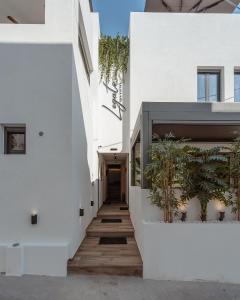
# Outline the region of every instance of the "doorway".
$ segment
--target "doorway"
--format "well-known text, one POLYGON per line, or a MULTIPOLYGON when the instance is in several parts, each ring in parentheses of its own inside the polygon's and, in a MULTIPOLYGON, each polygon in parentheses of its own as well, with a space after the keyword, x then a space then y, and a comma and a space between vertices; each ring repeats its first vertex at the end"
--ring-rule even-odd
POLYGON ((106 202, 121 202, 122 198, 121 191, 121 165, 119 164, 111 164, 107 165, 107 172, 106 176, 107 186, 107 197, 106 202))
POLYGON ((119 203, 128 203, 128 154, 124 153, 113 154, 111 153, 101 153, 99 156, 99 209, 102 204, 119 203))

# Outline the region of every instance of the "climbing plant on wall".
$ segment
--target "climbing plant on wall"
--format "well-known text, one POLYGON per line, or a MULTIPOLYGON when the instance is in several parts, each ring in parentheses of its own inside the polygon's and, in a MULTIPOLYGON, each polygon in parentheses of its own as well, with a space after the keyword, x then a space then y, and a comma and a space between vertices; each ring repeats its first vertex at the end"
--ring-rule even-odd
POLYGON ((128 64, 129 50, 129 40, 127 36, 122 36, 118 35, 115 37, 105 35, 101 35, 99 43, 99 66, 101 74, 101 79, 107 84, 110 82, 117 84, 121 80, 123 75, 126 73, 128 64))

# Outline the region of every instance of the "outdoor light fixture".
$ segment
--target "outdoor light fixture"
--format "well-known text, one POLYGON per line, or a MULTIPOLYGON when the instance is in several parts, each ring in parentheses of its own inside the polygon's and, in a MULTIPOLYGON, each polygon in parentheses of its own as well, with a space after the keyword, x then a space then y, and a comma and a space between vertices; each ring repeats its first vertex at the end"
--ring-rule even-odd
POLYGON ((224 211, 220 211, 219 214, 219 221, 223 221, 225 217, 225 212, 224 211))
POLYGON ((179 209, 181 213, 181 218, 179 219, 183 222, 185 222, 187 217, 187 210, 186 205, 182 204, 183 205, 180 205, 179 209))
POLYGON ((31 224, 33 225, 37 225, 38 221, 38 216, 37 212, 33 211, 31 215, 31 224))
POLYGON ((182 211, 181 214, 181 221, 184 222, 186 221, 187 216, 187 212, 186 211, 182 211))
POLYGON ((19 24, 19 22, 16 18, 11 16, 7 16, 7 19, 13 23, 14 24, 19 24))
POLYGON ((218 201, 216 205, 216 207, 218 211, 219 215, 218 214, 218 219, 219 221, 223 221, 225 217, 225 206, 222 202, 218 201))
POLYGON ((91 206, 94 206, 94 201, 91 201, 91 206))
POLYGON ((79 216, 84 216, 84 210, 85 209, 81 208, 79 210, 79 216))

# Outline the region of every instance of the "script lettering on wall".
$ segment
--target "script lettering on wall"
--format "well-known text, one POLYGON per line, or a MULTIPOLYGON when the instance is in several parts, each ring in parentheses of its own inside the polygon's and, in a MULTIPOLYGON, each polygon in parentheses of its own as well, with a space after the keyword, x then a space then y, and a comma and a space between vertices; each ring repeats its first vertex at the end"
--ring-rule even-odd
POLYGON ((121 121, 122 121, 122 118, 123 114, 126 110, 125 106, 121 103, 123 103, 122 90, 122 83, 116 84, 118 83, 113 82, 111 86, 110 86, 104 82, 103 83, 104 85, 108 91, 112 93, 112 102, 111 106, 103 105, 101 106, 103 107, 109 111, 114 115, 121 121))

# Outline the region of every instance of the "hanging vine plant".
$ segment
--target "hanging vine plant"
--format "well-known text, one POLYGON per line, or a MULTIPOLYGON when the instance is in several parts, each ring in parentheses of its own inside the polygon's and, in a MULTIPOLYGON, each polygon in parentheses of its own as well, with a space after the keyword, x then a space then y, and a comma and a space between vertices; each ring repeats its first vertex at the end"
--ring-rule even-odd
POLYGON ((116 84, 120 81, 127 70, 129 53, 129 40, 127 36, 122 36, 118 35, 115 37, 105 35, 101 35, 99 43, 99 66, 101 74, 101 78, 107 85, 110 81, 116 84))

